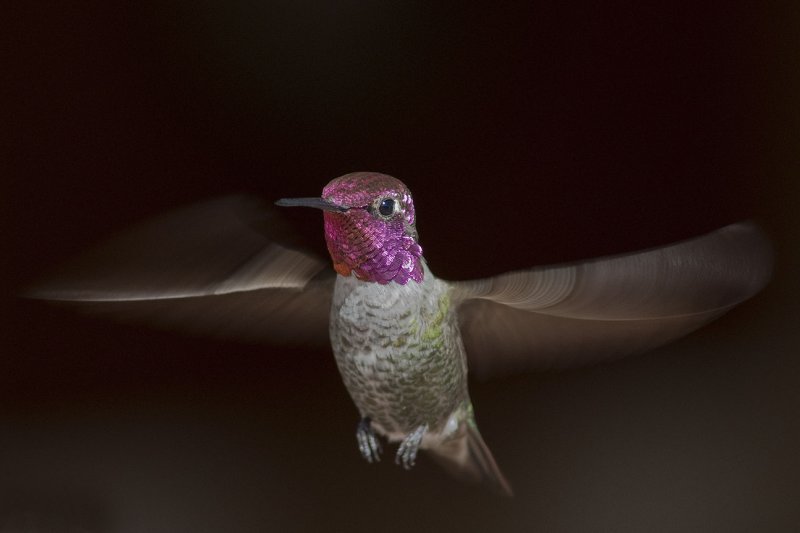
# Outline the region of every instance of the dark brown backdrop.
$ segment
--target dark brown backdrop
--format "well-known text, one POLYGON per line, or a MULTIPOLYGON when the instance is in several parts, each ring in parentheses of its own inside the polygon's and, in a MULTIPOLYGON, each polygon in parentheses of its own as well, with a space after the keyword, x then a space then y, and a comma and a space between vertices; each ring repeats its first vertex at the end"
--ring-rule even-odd
MULTIPOLYGON (((796 239, 798 108, 792 69, 799 14, 763 6, 756 13, 738 5, 643 7, 633 3, 531 3, 498 9, 388 2, 211 2, 140 3, 132 9, 100 3, 78 7, 56 3, 14 8, 2 37, 9 60, 3 74, 4 145, 10 148, 2 174, 3 302, 0 372, 0 530, 169 531, 353 530, 726 531, 788 530, 798 526, 798 406, 796 239), (275 197, 315 195, 330 178, 354 170, 380 170, 404 179, 416 196, 421 239, 430 265, 442 278, 461 279, 664 244, 744 218, 757 218, 775 238, 778 261, 775 279, 762 295, 696 335, 640 358, 567 372, 525 375, 473 385, 473 397, 482 431, 518 492, 512 501, 454 482, 425 460, 410 474, 385 463, 368 467, 357 455, 353 433, 356 416, 328 353, 218 342, 111 323, 15 298, 13 294, 50 266, 138 219, 206 197, 240 191, 275 197)), ((307 212, 299 227, 322 250, 321 217, 307 212)))

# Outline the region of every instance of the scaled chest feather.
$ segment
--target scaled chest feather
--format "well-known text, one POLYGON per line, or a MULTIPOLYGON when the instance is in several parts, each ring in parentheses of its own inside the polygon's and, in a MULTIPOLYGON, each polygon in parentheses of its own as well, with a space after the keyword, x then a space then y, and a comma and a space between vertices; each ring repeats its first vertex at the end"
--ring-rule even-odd
POLYGON ((449 287, 427 272, 423 282, 403 285, 392 283, 384 285, 360 281, 352 277, 338 277, 335 289, 330 323, 332 347, 345 384, 363 416, 369 416, 388 432, 405 430, 423 423, 439 425, 466 395, 466 366, 455 318, 450 309, 449 287))
POLYGON ((334 351, 343 357, 372 360, 389 359, 402 366, 402 355, 413 357, 413 352, 432 344, 441 343, 449 308, 449 294, 445 284, 428 276, 423 283, 411 283, 404 285, 394 283, 384 284, 364 282, 352 277, 338 277, 335 289, 331 317, 331 337, 334 342, 334 351))

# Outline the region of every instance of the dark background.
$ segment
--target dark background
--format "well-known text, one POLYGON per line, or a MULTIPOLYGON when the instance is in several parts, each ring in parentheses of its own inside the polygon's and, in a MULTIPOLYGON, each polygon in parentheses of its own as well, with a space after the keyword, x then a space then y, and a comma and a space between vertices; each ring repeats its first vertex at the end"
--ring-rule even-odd
MULTIPOLYGON (((4 269, 0 371, 0 531, 176 532, 297 530, 786 531, 800 528, 800 482, 797 306, 798 94, 794 76, 799 12, 760 5, 756 12, 735 3, 644 7, 637 3, 539 2, 497 8, 386 2, 232 1, 77 5, 55 2, 8 8, 4 22, 3 114, 2 229, 4 269), (206 197, 245 191, 267 198, 316 195, 330 178, 355 170, 381 170, 404 180, 415 194, 421 242, 433 271, 448 280, 481 277, 512 269, 640 249, 696 235, 740 219, 756 218, 775 240, 776 275, 764 293, 695 335, 641 357, 570 371, 523 375, 472 384, 472 394, 482 432, 517 491, 512 501, 453 481, 424 458, 410 474, 389 463, 367 466, 354 447, 355 414, 328 350, 313 352, 214 341, 108 322, 13 296, 52 266, 133 222, 206 197)), ((323 252, 321 216, 305 212, 298 227, 323 252)))

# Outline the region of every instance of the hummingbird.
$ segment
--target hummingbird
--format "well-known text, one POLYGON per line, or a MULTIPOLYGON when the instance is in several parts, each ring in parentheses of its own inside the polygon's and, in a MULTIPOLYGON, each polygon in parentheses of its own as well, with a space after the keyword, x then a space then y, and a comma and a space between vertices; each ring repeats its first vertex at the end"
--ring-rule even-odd
POLYGON ((321 209, 325 239, 333 270, 312 251, 288 240, 280 217, 252 197, 232 196, 207 201, 145 222, 76 259, 28 292, 29 297, 80 303, 86 309, 161 326, 226 337, 286 344, 330 343, 342 380, 359 413, 356 434, 357 449, 367 462, 378 462, 383 454, 381 438, 398 444, 394 461, 409 470, 422 450, 458 478, 486 483, 501 493, 512 495, 511 486, 479 432, 468 388, 468 372, 486 375, 551 367, 562 367, 639 353, 686 335, 756 294, 769 280, 773 260, 769 241, 755 224, 741 221, 694 239, 639 252, 511 272, 484 279, 451 282, 435 277, 425 260, 417 231, 414 201, 407 185, 392 176, 375 172, 355 172, 335 178, 324 187, 320 197, 280 199, 277 206, 321 209))

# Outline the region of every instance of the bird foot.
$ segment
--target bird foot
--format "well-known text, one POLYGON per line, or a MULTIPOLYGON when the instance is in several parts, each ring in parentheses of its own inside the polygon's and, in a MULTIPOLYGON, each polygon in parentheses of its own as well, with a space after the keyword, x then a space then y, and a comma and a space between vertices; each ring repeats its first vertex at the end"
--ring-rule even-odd
POLYGON ((381 446, 379 441, 371 426, 371 421, 369 417, 363 417, 360 421, 357 427, 356 435, 358 443, 359 450, 366 461, 371 463, 380 461, 381 446))
POLYGON ((416 457, 423 438, 428 429, 428 425, 425 424, 418 427, 411 433, 407 435, 403 441, 399 445, 395 459, 395 463, 407 470, 414 466, 416 457))

